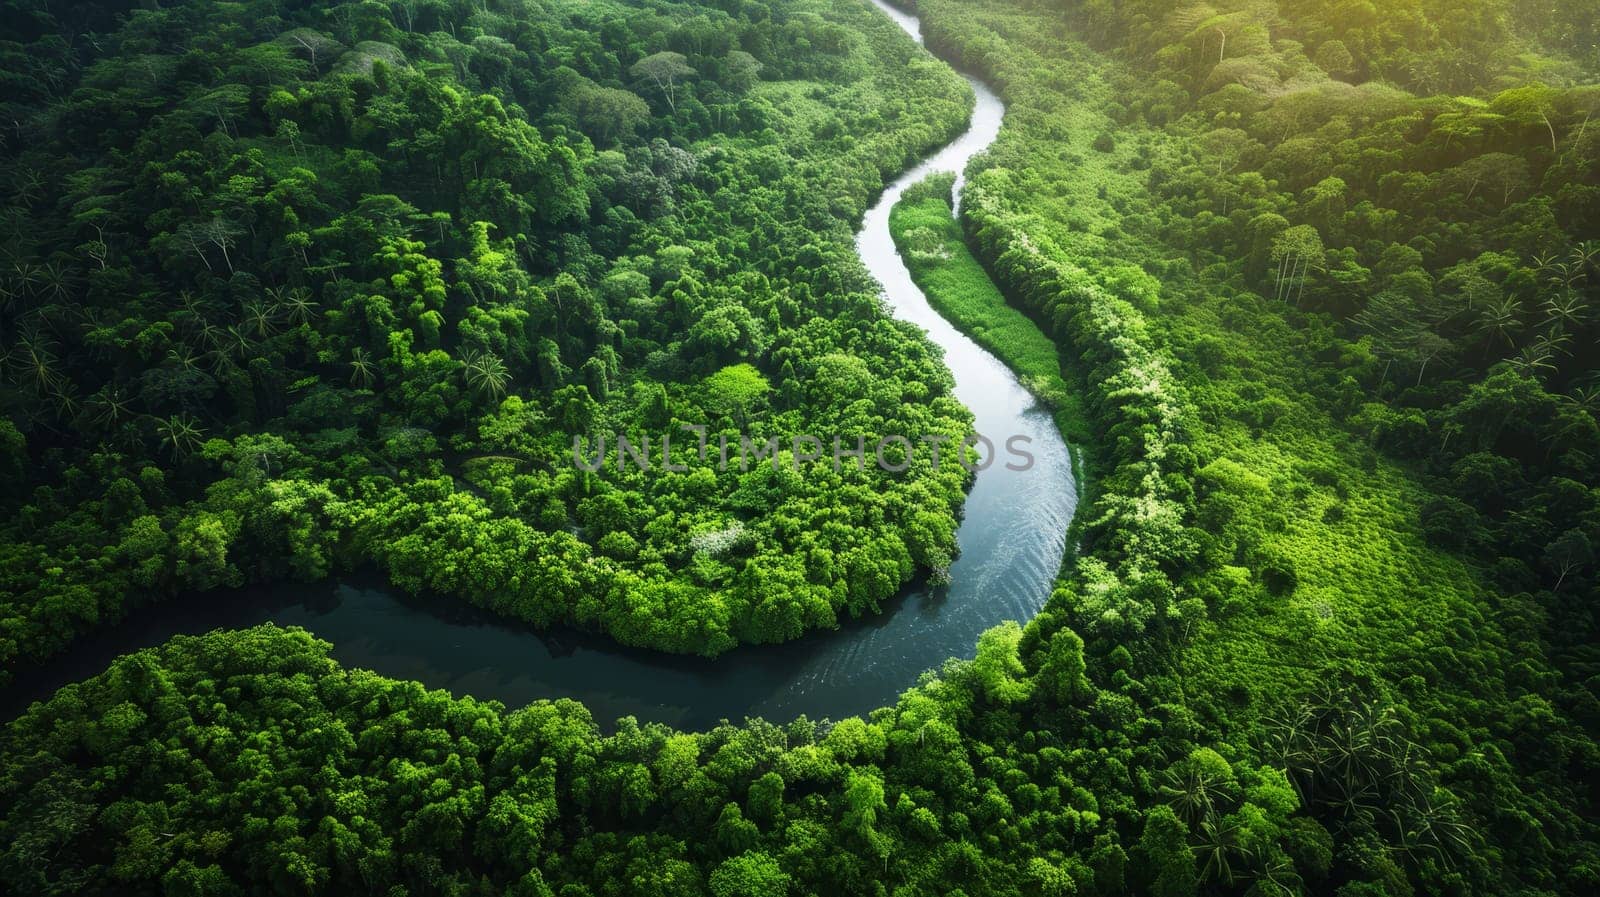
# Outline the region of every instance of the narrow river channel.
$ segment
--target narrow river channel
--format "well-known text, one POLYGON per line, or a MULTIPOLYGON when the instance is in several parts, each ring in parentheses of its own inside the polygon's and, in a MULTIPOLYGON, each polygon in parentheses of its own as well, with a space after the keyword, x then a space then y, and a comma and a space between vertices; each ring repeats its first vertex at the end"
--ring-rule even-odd
MULTIPOLYGON (((995 140, 1005 110, 1000 99, 980 81, 969 77, 978 100, 970 126, 958 139, 892 183, 865 217, 856 242, 862 259, 883 287, 892 314, 922 328, 943 348, 960 400, 975 413, 977 430, 1002 445, 1009 436, 1028 436, 1035 463, 1030 471, 1008 471, 1001 460, 979 473, 967 500, 949 586, 911 589, 886 606, 882 614, 784 644, 743 647, 712 661, 618 647, 606 638, 567 631, 537 632, 447 598, 409 596, 377 577, 349 576, 318 585, 283 584, 186 596, 137 610, 123 623, 82 639, 70 653, 41 668, 22 672, 0 700, 5 719, 67 683, 94 676, 121 654, 162 643, 173 636, 267 623, 305 628, 333 645, 332 656, 344 665, 517 707, 541 698, 581 700, 605 729, 624 714, 695 730, 755 715, 782 722, 801 714, 838 719, 882 706, 948 657, 971 657, 980 632, 1007 619, 1026 620, 1036 614, 1050 594, 1078 497, 1069 453, 1045 408, 1040 406, 1005 366, 934 312, 897 255, 888 228, 889 211, 906 188, 934 172, 962 172, 969 160, 995 140)), ((918 20, 877 0, 871 2, 920 41, 918 20)))

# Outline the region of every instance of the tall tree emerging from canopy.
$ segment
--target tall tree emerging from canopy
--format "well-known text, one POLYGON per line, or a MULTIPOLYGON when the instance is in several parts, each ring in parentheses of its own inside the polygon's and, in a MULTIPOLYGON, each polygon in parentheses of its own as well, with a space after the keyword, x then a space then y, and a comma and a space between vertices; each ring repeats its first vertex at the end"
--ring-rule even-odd
POLYGON ((1309 272, 1322 265, 1325 259, 1323 243, 1317 229, 1311 225, 1297 225, 1286 230, 1273 241, 1271 253, 1273 261, 1277 262, 1276 288, 1278 301, 1287 301, 1293 298, 1297 305, 1304 291, 1305 283, 1309 272))
POLYGON ((636 77, 647 79, 660 92, 672 111, 676 113, 676 81, 695 75, 695 69, 688 65, 686 58, 683 54, 671 51, 662 51, 643 58, 630 67, 630 72, 636 77))

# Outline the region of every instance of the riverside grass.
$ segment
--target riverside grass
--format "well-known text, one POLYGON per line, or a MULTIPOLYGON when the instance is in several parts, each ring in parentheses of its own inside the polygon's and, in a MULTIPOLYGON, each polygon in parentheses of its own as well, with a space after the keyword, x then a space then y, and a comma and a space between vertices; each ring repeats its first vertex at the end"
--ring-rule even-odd
POLYGON ((935 310, 976 343, 993 354, 1015 373, 1023 386, 1051 411, 1056 426, 1072 448, 1075 472, 1082 464, 1080 448, 1091 440, 1077 392, 1064 376, 1058 345, 1024 312, 1009 303, 966 244, 951 202, 954 175, 940 172, 910 187, 891 211, 889 226, 894 242, 913 279, 935 310))

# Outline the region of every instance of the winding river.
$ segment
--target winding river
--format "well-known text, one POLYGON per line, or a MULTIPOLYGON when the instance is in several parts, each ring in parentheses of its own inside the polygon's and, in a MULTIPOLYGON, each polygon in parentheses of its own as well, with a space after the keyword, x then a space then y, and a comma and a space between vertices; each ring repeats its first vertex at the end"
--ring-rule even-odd
MULTIPOLYGON (((892 314, 923 328, 945 353, 961 401, 975 413, 977 430, 1001 443, 1012 435, 1028 436, 1037 462, 1029 471, 1011 471, 1000 460, 978 474, 967 500, 948 587, 909 589, 876 615, 782 645, 741 647, 713 661, 623 648, 607 639, 569 631, 537 632, 453 600, 405 595, 376 576, 350 576, 319 585, 283 584, 185 596, 135 611, 127 621, 84 638, 69 655, 22 674, 0 699, 5 719, 63 685, 102 672, 117 655, 162 643, 175 635, 272 623, 305 628, 333 645, 332 656, 342 664, 516 707, 544 697, 582 700, 606 729, 623 714, 694 730, 755 715, 782 722, 804 713, 814 719, 862 714, 889 703, 922 673, 951 657, 971 657, 980 632, 1006 619, 1026 620, 1035 615, 1049 596, 1078 497, 1069 453, 1051 419, 1004 365, 933 312, 897 255, 888 228, 889 211, 907 187, 934 172, 961 172, 998 134, 1005 106, 983 83, 969 77, 978 100, 970 126, 959 138, 891 184, 866 216, 856 242, 862 259, 882 285, 892 314)), ((871 2, 921 42, 917 19, 876 0, 871 2)))

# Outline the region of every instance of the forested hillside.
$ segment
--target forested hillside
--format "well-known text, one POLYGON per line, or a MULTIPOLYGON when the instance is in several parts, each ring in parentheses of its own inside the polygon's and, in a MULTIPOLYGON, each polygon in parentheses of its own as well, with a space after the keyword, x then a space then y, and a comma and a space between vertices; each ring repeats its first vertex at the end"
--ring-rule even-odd
MULTIPOLYGON (((1582 55, 1541 57, 1513 31, 1507 9, 1481 3, 1482 21, 1426 10, 1294 6, 970 4, 928 0, 917 5, 933 48, 995 81, 1010 104, 1010 125, 967 187, 964 222, 973 246, 1011 298, 1058 340, 1106 437, 1098 443, 1116 465, 1056 609, 1087 640, 1090 662, 1129 650, 1141 702, 1187 706, 1205 734, 1290 774, 1304 809, 1334 836, 1334 861, 1318 889, 1447 890, 1583 892, 1594 887, 1594 809, 1586 783, 1597 761, 1594 541, 1600 537, 1593 372, 1600 145, 1588 122, 1600 103, 1582 55), (1371 777, 1397 762, 1432 782, 1409 792, 1371 777), (1440 82, 1416 73, 1447 70, 1469 50, 1473 77, 1440 82), (1344 707, 1326 746, 1328 704, 1344 707)), ((1271 859, 1244 844, 1239 819, 1205 808, 1185 820, 1203 886, 1272 878, 1271 859)))
MULTIPOLYGON (((0 731, 0 890, 22 894, 1018 895, 1581 895, 1600 891, 1597 596, 1600 274, 1600 59, 1586 2, 917 0, 929 49, 991 83, 1008 104, 999 140, 973 164, 956 219, 942 179, 907 193, 890 226, 929 302, 1013 367, 1087 452, 1093 480, 1058 587, 1035 620, 999 626, 868 719, 745 721, 694 734, 624 718, 609 735, 574 701, 508 708, 340 667, 308 633, 266 626, 170 641, 57 693, 0 731)), ((959 129, 968 99, 958 78, 858 0, 245 4, 190 2, 165 8, 7 6, 4 170, 11 185, 4 322, 8 458, 3 569, 6 665, 64 649, 93 622, 172 590, 381 564, 395 578, 541 623, 572 621, 639 645, 712 653, 866 613, 913 574, 947 564, 965 479, 958 467, 889 473, 582 475, 570 467, 570 432, 660 432, 703 419, 726 432, 963 432, 971 423, 933 346, 885 315, 850 247, 850 229, 885 178, 959 129)))
POLYGON ((0 276, 6 454, 0 656, 6 668, 62 649, 73 635, 160 594, 286 577, 312 579, 374 560, 404 587, 444 592, 541 625, 570 621, 654 649, 716 654, 741 641, 778 641, 875 609, 917 572, 948 565, 964 476, 959 466, 781 476, 763 467, 714 477, 688 424, 731 434, 966 433, 968 414, 945 397, 949 379, 922 339, 883 315, 849 243, 850 226, 887 175, 949 136, 964 119, 966 86, 881 17, 852 1, 718 7, 667 3, 195 3, 151 7, 10 2, 4 43, 4 269, 0 276), (572 438, 648 439, 657 470, 575 470, 572 438), (689 473, 662 474, 662 436, 689 473))

